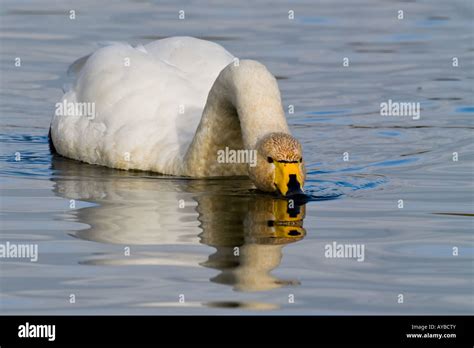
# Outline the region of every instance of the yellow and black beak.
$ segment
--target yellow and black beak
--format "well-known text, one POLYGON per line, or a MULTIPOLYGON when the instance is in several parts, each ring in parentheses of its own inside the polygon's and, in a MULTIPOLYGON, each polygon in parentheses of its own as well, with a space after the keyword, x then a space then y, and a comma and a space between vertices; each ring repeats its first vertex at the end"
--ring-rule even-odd
POLYGON ((299 161, 290 162, 286 161, 274 161, 273 163, 275 166, 275 174, 274 183, 276 187, 282 195, 286 197, 296 195, 304 194, 302 189, 304 182, 304 177, 302 173, 301 164, 299 161))

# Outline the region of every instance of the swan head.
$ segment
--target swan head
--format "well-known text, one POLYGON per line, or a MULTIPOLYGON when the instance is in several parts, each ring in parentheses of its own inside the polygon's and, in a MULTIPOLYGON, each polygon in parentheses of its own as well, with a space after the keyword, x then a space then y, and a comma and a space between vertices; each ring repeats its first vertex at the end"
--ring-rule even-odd
POLYGON ((270 192, 276 192, 286 197, 300 194, 304 194, 303 189, 305 177, 305 169, 302 154, 302 147, 298 140, 286 133, 270 133, 259 141, 256 146, 257 154, 256 167, 249 167, 249 176, 257 188, 263 191, 270 192))

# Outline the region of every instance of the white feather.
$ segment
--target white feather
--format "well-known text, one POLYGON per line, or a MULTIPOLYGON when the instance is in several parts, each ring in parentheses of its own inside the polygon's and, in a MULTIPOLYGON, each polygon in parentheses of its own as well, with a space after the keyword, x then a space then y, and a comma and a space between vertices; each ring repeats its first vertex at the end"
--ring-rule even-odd
POLYGON ((175 169, 182 160, 199 124, 209 91, 220 72, 235 58, 222 47, 214 43, 188 37, 175 37, 156 41, 136 48, 126 44, 116 43, 99 49, 89 56, 78 60, 70 69, 77 77, 71 88, 62 97, 61 103, 94 103, 96 113, 94 117, 54 115, 51 127, 52 140, 57 151, 64 156, 89 163, 103 165, 115 168, 148 170, 168 174, 178 174, 175 169))

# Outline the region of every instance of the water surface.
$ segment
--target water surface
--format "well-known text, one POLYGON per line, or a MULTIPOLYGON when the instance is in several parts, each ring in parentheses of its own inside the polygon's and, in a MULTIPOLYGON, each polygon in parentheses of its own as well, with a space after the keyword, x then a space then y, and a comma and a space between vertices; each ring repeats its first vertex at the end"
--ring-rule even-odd
POLYGON ((40 260, 0 259, 0 313, 8 314, 218 314, 222 313, 313 314, 473 314, 473 113, 473 6, 471 1, 344 1, 254 2, 249 7, 217 2, 129 1, 51 1, 34 2, 3 0, 0 17, 1 73, 0 108, 1 243, 38 243, 40 260), (55 105, 61 95, 69 64, 108 41, 125 41, 136 44, 174 35, 191 35, 216 41, 238 57, 261 60, 278 78, 286 111, 292 104, 295 112, 286 114, 294 135, 302 142, 309 175, 305 188, 312 200, 289 209, 286 201, 256 192, 246 178, 199 180, 165 177, 151 173, 119 171, 80 163, 50 154, 46 135, 55 105), (421 118, 380 116, 380 103, 390 100, 421 103, 421 118), (365 260, 325 257, 325 247, 333 243, 365 245, 365 260), (184 9, 186 20, 178 20, 178 11, 184 9), (69 20, 69 10, 76 10, 76 20, 69 20), (288 10, 295 10, 295 19, 288 20, 288 10), (404 20, 397 19, 398 10, 404 10, 404 20), (21 58, 21 67, 14 66, 16 56, 21 58), (343 57, 349 57, 349 66, 343 67, 343 57), (454 68, 452 58, 457 56, 459 65, 454 68), (74 294, 77 302, 70 304, 70 294, 74 294), (401 293, 405 301, 397 303, 401 293))

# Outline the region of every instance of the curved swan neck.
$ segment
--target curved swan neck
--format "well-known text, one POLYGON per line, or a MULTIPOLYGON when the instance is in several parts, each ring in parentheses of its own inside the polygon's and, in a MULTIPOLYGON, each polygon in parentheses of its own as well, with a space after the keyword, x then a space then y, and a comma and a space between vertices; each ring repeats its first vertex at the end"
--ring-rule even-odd
MULTIPOLYGON (((258 140, 270 133, 276 132, 289 133, 289 132, 281 102, 280 92, 275 78, 260 62, 249 60, 243 60, 236 64, 232 63, 222 70, 212 87, 209 93, 200 124, 185 157, 186 171, 188 175, 223 175, 216 163, 217 151, 228 147, 232 149, 255 149, 258 140)), ((234 175, 245 174, 238 172, 234 175)))
POLYGON ((245 148, 254 148, 258 140, 265 135, 272 132, 289 132, 281 102, 280 92, 275 78, 262 64, 256 61, 248 60, 243 60, 238 65, 230 64, 222 71, 215 83, 209 95, 208 104, 213 96, 212 102, 223 101, 228 105, 221 105, 224 107, 232 106, 236 111, 240 121, 243 141, 245 148))

